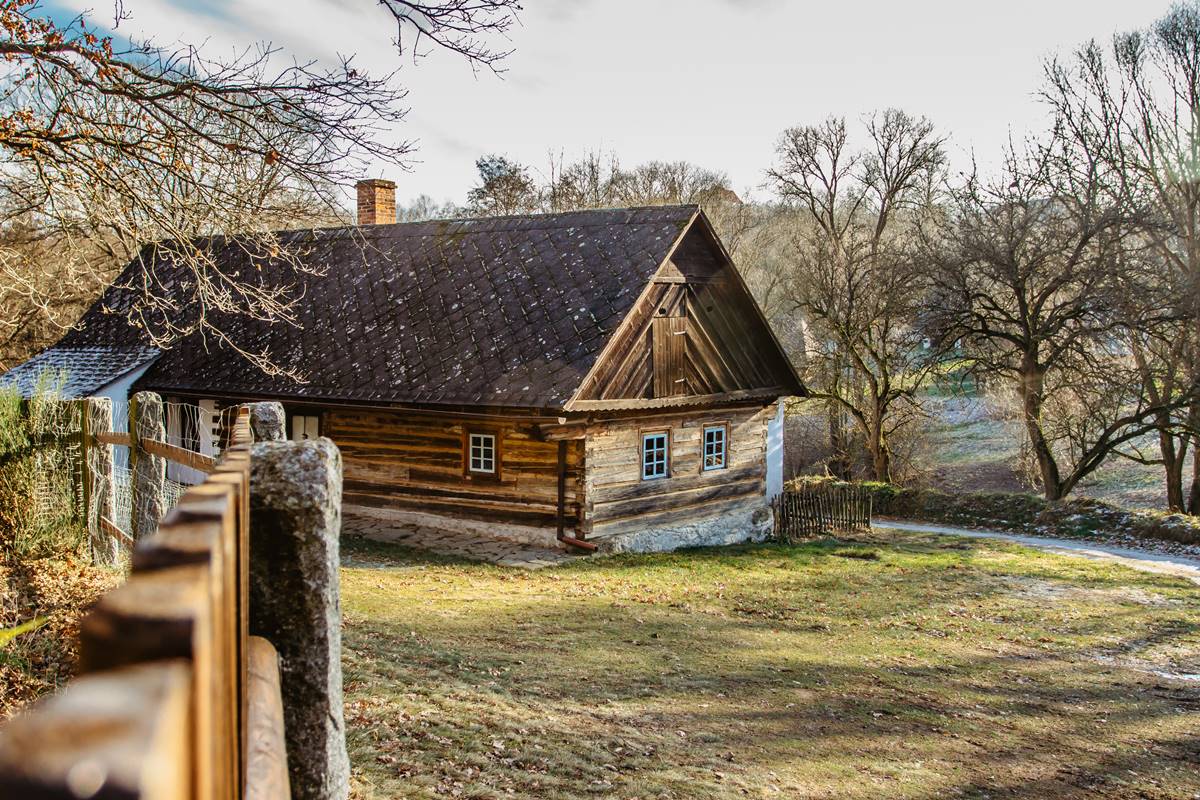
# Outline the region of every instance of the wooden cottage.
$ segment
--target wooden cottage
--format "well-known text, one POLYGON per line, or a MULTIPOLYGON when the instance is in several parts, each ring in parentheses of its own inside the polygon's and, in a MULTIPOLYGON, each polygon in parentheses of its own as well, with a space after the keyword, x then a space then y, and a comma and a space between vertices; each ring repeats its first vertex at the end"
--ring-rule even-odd
MULTIPOLYGON (((236 339, 306 376, 303 383, 256 370, 220 347, 189 340, 155 356, 133 385, 214 409, 249 400, 281 400, 293 438, 328 436, 342 449, 346 511, 523 540, 642 550, 737 541, 764 536, 771 526, 768 493, 782 482, 779 399, 805 390, 704 214, 696 206, 672 206, 405 224, 375 224, 393 203, 388 182, 360 183, 360 226, 288 233, 318 272, 293 275, 278 263, 263 266, 264 281, 295 280, 305 285, 296 325, 233 318, 222 322, 236 339)), ((135 263, 53 350, 60 360, 86 348, 143 348, 144 343, 122 313, 133 300, 118 287, 150 268, 162 285, 171 286, 173 265, 150 256, 135 263)), ((216 240, 202 244, 214 248, 224 269, 245 267, 242 247, 216 240)))

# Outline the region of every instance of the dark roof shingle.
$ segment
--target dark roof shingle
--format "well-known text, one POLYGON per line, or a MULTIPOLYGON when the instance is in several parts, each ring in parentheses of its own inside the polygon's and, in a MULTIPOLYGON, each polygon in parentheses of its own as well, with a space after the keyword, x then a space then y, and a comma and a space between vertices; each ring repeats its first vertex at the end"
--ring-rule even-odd
MULTIPOLYGON (((244 349, 267 350, 276 364, 305 374, 306 383, 263 373, 226 348, 191 337, 166 351, 138 383, 146 388, 165 391, 396 403, 558 408, 569 399, 614 331, 696 212, 695 206, 665 206, 544 215, 341 228, 283 234, 321 274, 294 273, 290 265, 271 263, 261 269, 264 282, 297 282, 304 294, 296 309, 297 325, 229 316, 216 322, 244 349)), ((60 345, 139 344, 144 339, 120 314, 133 299, 119 287, 144 268, 136 261, 60 345)), ((223 270, 240 270, 250 264, 237 242, 210 240, 223 270)), ((165 280, 174 266, 161 262, 152 265, 159 280, 165 280)))
POLYGON ((58 345, 40 353, 29 360, 0 375, 0 386, 15 387, 20 394, 28 397, 41 390, 52 391, 64 398, 79 398, 91 395, 101 388, 151 361, 161 352, 154 348, 138 345, 117 346, 107 345, 64 346, 58 345), (39 386, 40 381, 49 381, 45 385, 39 386))

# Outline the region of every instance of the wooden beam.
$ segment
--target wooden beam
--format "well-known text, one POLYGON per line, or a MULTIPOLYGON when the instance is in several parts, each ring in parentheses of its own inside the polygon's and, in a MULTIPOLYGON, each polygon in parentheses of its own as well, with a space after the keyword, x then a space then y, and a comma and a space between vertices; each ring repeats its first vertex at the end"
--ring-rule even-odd
POLYGON ((556 515, 556 535, 559 540, 564 540, 564 529, 566 478, 567 467, 566 462, 566 455, 567 441, 559 440, 557 444, 557 492, 556 515))
POLYGON ((684 407, 702 405, 713 405, 750 399, 779 397, 787 394, 786 389, 776 386, 765 388, 714 394, 664 398, 644 399, 581 400, 569 403, 568 411, 575 412, 684 407))
POLYGON ((120 539, 124 544, 131 546, 134 544, 134 539, 127 533, 119 528, 114 522, 103 516, 100 516, 100 526, 103 532, 110 536, 120 539))
POLYGON ((229 783, 230 775, 222 772, 224 748, 218 738, 223 734, 217 722, 221 708, 219 662, 215 657, 213 624, 214 588, 208 569, 202 566, 180 566, 149 572, 135 572, 128 582, 103 596, 80 624, 79 663, 83 674, 163 659, 183 658, 192 660, 192 697, 195 794, 180 795, 206 799, 227 797, 222 789, 229 783))
POLYGON ((48 800, 77 800, 82 797, 123 798, 130 800, 173 800, 193 797, 192 726, 190 703, 191 670, 184 661, 162 661, 77 677, 59 692, 38 702, 33 709, 8 721, 0 738, 0 797, 48 800))
POLYGON ((253 636, 248 639, 249 667, 248 696, 248 739, 254 743, 247 753, 244 800, 289 800, 290 793, 278 654, 272 644, 264 638, 253 636))
POLYGON ((123 446, 131 446, 132 442, 132 438, 129 433, 125 432, 107 431, 102 431, 93 433, 94 439, 97 443, 110 445, 123 446))
POLYGON ((538 426, 539 434, 542 441, 551 442, 556 441, 585 439, 587 434, 587 425, 586 420, 577 420, 562 424, 545 424, 538 426))
POLYGON ((591 517, 596 524, 638 517, 647 514, 665 511, 674 511, 683 516, 690 507, 703 505, 721 499, 750 495, 762 492, 762 476, 754 476, 739 481, 717 483, 664 494, 636 497, 625 500, 596 502, 591 517))
POLYGON ((250 432, 248 410, 244 407, 239 410, 231 445, 222 453, 215 471, 209 478, 209 483, 231 485, 235 490, 237 536, 234 545, 234 562, 232 566, 236 576, 237 588, 235 598, 237 621, 237 646, 238 724, 241 744, 239 748, 241 780, 245 784, 247 766, 245 758, 248 751, 248 699, 247 688, 249 684, 248 650, 249 626, 249 480, 252 436, 250 432))
POLYGON ((163 442, 151 439, 140 439, 139 446, 150 454, 159 456, 173 462, 207 473, 213 472, 217 463, 216 458, 163 442))

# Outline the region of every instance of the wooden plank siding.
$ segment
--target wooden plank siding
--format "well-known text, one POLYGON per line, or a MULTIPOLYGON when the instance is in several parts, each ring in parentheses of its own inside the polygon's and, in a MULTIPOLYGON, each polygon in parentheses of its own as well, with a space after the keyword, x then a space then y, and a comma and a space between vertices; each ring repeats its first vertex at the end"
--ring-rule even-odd
POLYGON ((775 411, 775 404, 750 406, 714 408, 594 421, 589 425, 586 442, 584 490, 584 530, 588 538, 597 540, 657 525, 672 526, 765 503, 765 459, 767 426, 775 411), (643 433, 669 431, 669 475, 663 479, 641 480, 641 450, 643 433), (702 470, 703 427, 712 424, 728 425, 726 468, 707 471, 702 470))
MULTIPOLYGON (((465 518, 536 527, 557 528, 559 478, 557 441, 546 440, 535 423, 500 420, 474 421, 457 418, 398 411, 328 408, 323 412, 322 431, 342 449, 345 504, 440 514, 448 518, 465 518), (469 432, 492 433, 497 436, 498 475, 494 476, 467 473, 464 466, 465 438, 469 432)), ((565 444, 566 473, 563 482, 567 530, 577 530, 581 498, 579 494, 583 448, 581 440, 568 440, 565 444)))
POLYGON ((684 395, 688 393, 686 369, 686 351, 685 344, 688 333, 686 318, 677 316, 654 317, 651 331, 653 378, 653 396, 657 398, 684 395))
POLYGON ((718 398, 751 391, 793 386, 795 379, 734 268, 699 228, 693 228, 661 268, 614 336, 611 355, 598 364, 567 407, 578 410, 607 401, 681 397, 718 398))

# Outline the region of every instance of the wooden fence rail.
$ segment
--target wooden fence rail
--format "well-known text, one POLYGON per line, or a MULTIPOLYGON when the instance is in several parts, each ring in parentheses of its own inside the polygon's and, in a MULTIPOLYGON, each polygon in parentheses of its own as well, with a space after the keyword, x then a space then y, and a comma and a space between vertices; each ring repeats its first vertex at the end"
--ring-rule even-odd
POLYGON ((872 498, 870 492, 863 487, 850 484, 818 484, 787 490, 773 500, 776 537, 784 541, 793 541, 821 534, 837 532, 851 532, 869 529, 871 524, 872 498))
POLYGON ((129 581, 105 595, 80 623, 80 675, 59 692, 8 723, 0 736, 0 797, 177 799, 212 800, 288 798, 278 665, 271 643, 248 636, 248 601, 250 432, 248 412, 243 408, 230 435, 230 444, 204 483, 189 489, 153 532, 135 544, 129 581))
MULTIPOLYGON (((140 395, 142 403, 135 398, 125 410, 127 416, 121 423, 127 430, 113 429, 116 422, 110 401, 98 397, 64 401, 78 407, 79 431, 66 438, 79 444, 79 514, 87 526, 94 558, 99 563, 111 563, 113 553, 124 552, 164 512, 159 499, 168 495, 166 477, 154 469, 138 471, 132 469, 139 459, 152 457, 193 470, 198 476, 215 474, 219 457, 180 445, 181 438, 176 430, 173 443, 163 422, 162 403, 155 395, 140 395), (130 472, 129 487, 120 497, 123 504, 118 510, 115 491, 116 479, 113 447, 129 447, 128 468, 130 472), (139 530, 138 522, 146 515, 150 517, 148 525, 139 530), (139 413, 148 413, 150 417, 142 420, 139 413), (145 515, 137 513, 145 505, 145 515), (118 517, 129 522, 117 523, 118 517)), ((227 443, 229 426, 221 425, 218 437, 227 443)), ((200 444, 198 438, 189 444, 200 444)))

